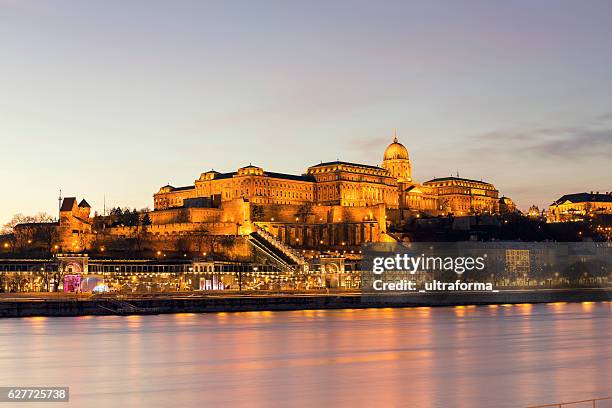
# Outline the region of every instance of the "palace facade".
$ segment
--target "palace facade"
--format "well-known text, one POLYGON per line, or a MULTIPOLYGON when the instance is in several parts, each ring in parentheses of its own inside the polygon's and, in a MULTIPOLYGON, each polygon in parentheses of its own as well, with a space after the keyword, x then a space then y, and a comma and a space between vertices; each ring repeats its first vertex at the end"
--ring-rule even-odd
POLYGON ((412 179, 412 167, 407 149, 396 138, 386 149, 380 166, 337 161, 322 163, 309 167, 303 175, 296 175, 273 172, 251 165, 240 168, 236 172, 224 173, 213 171, 202 173, 193 185, 182 187, 164 186, 154 196, 154 210, 159 211, 180 208, 216 208, 232 200, 244 200, 256 205, 299 205, 361 207, 383 205, 389 210, 389 220, 399 222, 412 214, 423 213, 431 215, 493 213, 499 212, 499 192, 493 185, 487 182, 456 177, 435 178, 420 184, 412 179))
POLYGON ((423 215, 442 216, 453 214, 458 216, 499 212, 498 190, 491 183, 457 177, 435 178, 420 184, 414 180, 408 150, 396 139, 385 149, 380 166, 339 161, 321 163, 311 166, 301 175, 274 172, 250 164, 233 172, 223 173, 212 170, 201 174, 192 185, 180 187, 168 185, 162 187, 154 195, 154 210, 147 213, 151 224, 141 229, 122 225, 100 228, 94 227, 89 204, 84 200, 79 203, 75 198, 65 198, 60 211, 59 234, 60 248, 75 250, 86 248, 109 248, 115 243, 125 241, 139 247, 148 246, 160 251, 202 252, 202 241, 211 240, 203 237, 218 236, 234 237, 234 251, 248 257, 239 238, 257 239, 253 234, 270 239, 274 244, 285 245, 288 252, 294 247, 306 251, 328 248, 345 251, 357 251, 360 244, 371 242, 394 242, 400 238, 387 231, 390 225, 400 225, 411 218, 423 215))
POLYGON ((550 205, 548 213, 548 222, 554 222, 573 221, 582 220, 586 217, 590 217, 600 215, 612 214, 612 192, 601 193, 597 192, 593 192, 587 193, 581 193, 567 194, 561 197, 550 205))

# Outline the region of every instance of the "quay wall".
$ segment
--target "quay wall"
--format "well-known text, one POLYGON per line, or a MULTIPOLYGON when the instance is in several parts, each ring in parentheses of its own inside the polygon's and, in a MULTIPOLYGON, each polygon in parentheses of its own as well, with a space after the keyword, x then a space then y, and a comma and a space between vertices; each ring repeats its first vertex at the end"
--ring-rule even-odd
POLYGON ((336 294, 247 296, 228 295, 220 296, 187 296, 178 294, 174 296, 136 298, 121 298, 101 297, 66 299, 38 299, 0 300, 0 317, 62 316, 105 315, 228 312, 310 310, 360 308, 447 306, 561 302, 594 302, 611 301, 612 289, 601 289, 549 290, 525 291, 481 292, 468 294, 462 293, 453 294, 443 293, 399 295, 386 295, 336 294))

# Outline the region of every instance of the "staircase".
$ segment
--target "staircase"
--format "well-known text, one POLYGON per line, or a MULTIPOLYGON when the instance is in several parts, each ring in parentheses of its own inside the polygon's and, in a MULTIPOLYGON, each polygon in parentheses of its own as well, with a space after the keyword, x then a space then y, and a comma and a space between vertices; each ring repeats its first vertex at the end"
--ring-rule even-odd
POLYGON ((98 302, 98 306, 104 309, 112 312, 116 314, 134 314, 143 313, 147 311, 147 309, 142 308, 135 306, 129 302, 123 301, 117 299, 109 298, 102 299, 98 302))
POLYGON ((258 230, 250 234, 249 242, 257 249, 259 250, 270 259, 276 263, 283 269, 292 271, 296 273, 308 273, 308 263, 306 260, 300 253, 289 246, 281 242, 263 229, 258 229, 258 230))

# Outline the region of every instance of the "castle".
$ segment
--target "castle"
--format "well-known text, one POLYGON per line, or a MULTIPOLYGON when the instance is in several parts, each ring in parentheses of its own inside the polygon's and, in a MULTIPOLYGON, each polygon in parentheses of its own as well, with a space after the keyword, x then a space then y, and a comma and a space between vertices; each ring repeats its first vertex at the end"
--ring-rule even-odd
POLYGON ((182 187, 164 186, 154 196, 154 208, 156 212, 176 208, 190 208, 216 205, 238 199, 261 205, 313 205, 355 207, 366 207, 383 205, 394 214, 394 220, 400 221, 410 215, 421 212, 433 215, 444 215, 450 213, 461 215, 480 213, 496 213, 499 209, 499 193, 491 183, 457 177, 434 178, 421 184, 413 181, 411 164, 408 151, 395 137, 393 142, 386 148, 381 166, 376 166, 338 161, 322 163, 309 167, 304 175, 294 175, 266 171, 260 167, 250 165, 229 173, 220 173, 215 171, 203 172, 193 185, 182 187))
MULTIPOLYGON (((164 186, 154 195, 154 210, 148 214, 152 223, 147 230, 148 234, 161 240, 168 237, 206 234, 232 236, 246 236, 260 230, 293 247, 308 248, 357 246, 363 243, 395 240, 387 231, 388 226, 422 215, 443 216, 447 215, 494 214, 500 211, 499 191, 490 183, 457 177, 435 178, 420 184, 413 180, 411 162, 407 148, 394 138, 384 151, 382 163, 378 166, 338 161, 321 163, 309 167, 304 174, 296 175, 268 171, 253 165, 242 167, 235 172, 223 173, 212 170, 201 174, 192 185, 182 187, 164 186)), ((82 238, 93 234, 89 214, 89 205, 83 200, 79 205, 74 198, 65 198, 60 213, 60 228, 63 245, 75 247, 91 245, 92 239, 82 238)), ((134 233, 127 227, 114 227, 104 233, 113 236, 127 237, 134 233)))

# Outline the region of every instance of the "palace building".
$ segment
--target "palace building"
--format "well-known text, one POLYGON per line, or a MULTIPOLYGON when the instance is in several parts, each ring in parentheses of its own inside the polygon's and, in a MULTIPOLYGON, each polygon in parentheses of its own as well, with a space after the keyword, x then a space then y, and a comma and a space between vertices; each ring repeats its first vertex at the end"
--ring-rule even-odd
POLYGON ((443 215, 447 214, 464 215, 480 213, 497 213, 499 209, 499 193, 492 184, 481 181, 455 177, 435 178, 420 184, 412 179, 412 167, 407 148, 395 138, 383 153, 383 160, 380 166, 337 161, 322 163, 309 167, 303 175, 296 175, 273 172, 251 165, 240 168, 236 172, 224 173, 213 171, 202 173, 193 185, 182 187, 164 186, 154 196, 154 210, 159 211, 180 208, 202 207, 215 208, 226 202, 239 199, 258 205, 300 205, 362 207, 382 205, 389 211, 390 220, 398 221, 418 212, 434 215, 443 215))
POLYGON ((600 215, 612 214, 612 192, 601 193, 592 191, 589 193, 581 193, 567 194, 561 197, 550 205, 548 215, 548 222, 577 221, 583 220, 586 217, 590 217, 600 215))
POLYGON ((308 251, 330 248, 345 251, 357 251, 360 244, 371 242, 394 242, 401 238, 387 231, 389 226, 401 224, 414 217, 425 215, 437 216, 499 213, 498 191, 491 183, 457 177, 435 178, 420 184, 412 178, 412 166, 407 148, 395 138, 384 151, 380 166, 340 161, 325 162, 311 166, 301 175, 275 172, 250 164, 231 172, 224 173, 212 170, 202 173, 191 185, 179 187, 168 185, 162 187, 153 196, 154 210, 147 214, 151 224, 142 229, 120 224, 102 228, 95 227, 89 213, 91 208, 84 199, 79 204, 75 198, 65 198, 61 208, 59 228, 61 248, 75 250, 81 248, 110 247, 120 241, 137 248, 147 246, 159 251, 202 252, 202 241, 210 241, 209 236, 224 236, 233 242, 232 249, 226 248, 225 253, 233 252, 247 258, 249 253, 241 243, 245 241, 254 242, 258 239, 269 240, 261 246, 283 246, 289 258, 293 257, 292 248, 308 251))

